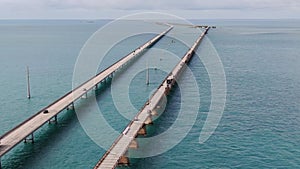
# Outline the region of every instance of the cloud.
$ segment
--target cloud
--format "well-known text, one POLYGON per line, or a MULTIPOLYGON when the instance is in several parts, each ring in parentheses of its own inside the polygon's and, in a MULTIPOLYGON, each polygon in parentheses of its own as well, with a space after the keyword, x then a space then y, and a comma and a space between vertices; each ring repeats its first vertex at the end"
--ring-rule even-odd
POLYGON ((62 17, 67 16, 76 16, 89 17, 93 15, 101 15, 106 16, 115 13, 132 13, 132 11, 141 11, 145 10, 150 11, 162 11, 167 12, 171 10, 173 14, 180 13, 191 13, 195 14, 203 12, 211 11, 212 14, 222 12, 225 17, 227 12, 234 16, 234 13, 238 13, 247 16, 251 14, 255 17, 262 14, 266 13, 270 16, 280 16, 283 11, 287 17, 300 17, 299 11, 300 11, 300 0, 220 0, 208 1, 192 0, 188 1, 162 0, 143 0, 145 1, 137 0, 0 0, 0 17, 4 18, 33 17, 49 17, 53 16, 57 17, 58 13, 62 15, 62 17))
POLYGON ((291 8, 300 7, 300 3, 299 0, 223 0, 205 1, 195 0, 185 1, 163 0, 143 0, 145 1, 137 0, 77 0, 43 0, 49 7, 68 8, 75 8, 98 9, 110 9, 133 10, 166 10, 170 9, 189 10, 197 10, 220 9, 272 9, 276 8, 277 9, 284 8, 286 9, 291 8))

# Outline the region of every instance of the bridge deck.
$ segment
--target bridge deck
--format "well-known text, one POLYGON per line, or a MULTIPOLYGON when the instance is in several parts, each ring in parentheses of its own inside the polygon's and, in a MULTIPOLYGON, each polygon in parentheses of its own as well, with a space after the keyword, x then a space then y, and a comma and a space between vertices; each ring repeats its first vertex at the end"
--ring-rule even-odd
POLYGON ((58 114, 63 110, 72 104, 78 99, 84 95, 99 83, 106 79, 106 78, 112 74, 122 66, 135 57, 145 49, 149 47, 158 41, 163 36, 170 31, 174 27, 170 26, 169 28, 153 38, 130 53, 106 69, 85 82, 75 89, 71 91, 43 109, 32 116, 17 126, 0 137, 1 144, 0 145, 0 158, 14 147, 23 140, 25 139, 42 126, 58 114), (44 113, 44 110, 48 110, 48 113, 44 113))
POLYGON ((186 65, 190 60, 201 41, 204 37, 207 32, 211 27, 206 27, 205 31, 203 32, 193 45, 187 52, 182 59, 174 68, 164 80, 161 85, 160 85, 152 96, 146 103, 140 112, 136 115, 135 119, 139 120, 132 120, 123 132, 119 136, 114 142, 110 148, 103 156, 93 169, 110 169, 115 168, 118 164, 121 157, 124 156, 130 145, 134 140, 137 136, 139 131, 145 124, 147 120, 151 115, 149 112, 153 111, 157 106, 165 94, 170 90, 172 86, 175 82, 175 79, 179 77, 181 73, 184 69, 186 65), (171 85, 166 82, 171 79, 173 80, 171 85))

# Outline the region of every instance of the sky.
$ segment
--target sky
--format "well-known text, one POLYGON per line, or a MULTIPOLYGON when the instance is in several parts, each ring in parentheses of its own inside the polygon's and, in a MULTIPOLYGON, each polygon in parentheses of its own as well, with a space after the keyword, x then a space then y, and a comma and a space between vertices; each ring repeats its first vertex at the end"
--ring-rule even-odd
POLYGON ((185 0, 187 1, 179 0, 0 0, 0 19, 113 19, 140 12, 161 12, 176 15, 188 19, 273 19, 292 18, 300 19, 300 0, 209 0, 185 0))

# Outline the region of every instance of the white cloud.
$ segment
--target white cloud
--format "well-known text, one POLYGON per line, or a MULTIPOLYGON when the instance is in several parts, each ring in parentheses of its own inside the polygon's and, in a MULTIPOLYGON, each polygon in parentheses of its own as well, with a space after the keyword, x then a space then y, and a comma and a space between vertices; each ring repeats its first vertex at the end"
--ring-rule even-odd
POLYGON ((300 4, 299 0, 220 0, 208 1, 192 0, 188 1, 166 0, 143 0, 145 1, 137 0, 78 0, 44 0, 44 2, 51 5, 51 3, 54 7, 69 8, 78 8, 101 9, 121 9, 125 10, 140 9, 144 9, 149 10, 153 9, 157 10, 178 9, 192 9, 196 10, 207 9, 242 9, 249 8, 247 9, 268 8, 295 8, 295 7, 299 8, 300 4))
POLYGON ((176 0, 97 0, 0 0, 0 18, 37 17, 53 17, 57 18, 57 15, 60 14, 64 17, 71 16, 76 16, 89 17, 93 15, 103 15, 101 16, 113 15, 113 13, 131 13, 137 10, 141 11, 145 10, 162 11, 166 12, 171 11, 181 13, 185 12, 188 13, 209 13, 206 11, 211 11, 211 14, 223 12, 224 18, 228 12, 232 15, 234 13, 238 13, 243 16, 237 16, 239 17, 252 15, 254 18, 264 13, 263 11, 270 16, 282 16, 280 15, 284 10, 287 15, 286 17, 296 17, 300 18, 300 0, 218 0, 210 1, 190 0, 189 2, 176 0))

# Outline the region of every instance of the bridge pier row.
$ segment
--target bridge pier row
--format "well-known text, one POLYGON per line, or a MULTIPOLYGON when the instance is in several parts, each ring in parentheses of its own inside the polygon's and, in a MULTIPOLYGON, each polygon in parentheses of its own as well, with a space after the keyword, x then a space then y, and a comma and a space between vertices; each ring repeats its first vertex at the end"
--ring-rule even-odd
POLYGON ((28 138, 29 136, 28 137, 24 139, 24 143, 27 143, 28 141, 32 143, 34 143, 34 133, 31 133, 30 136, 32 137, 28 138))

